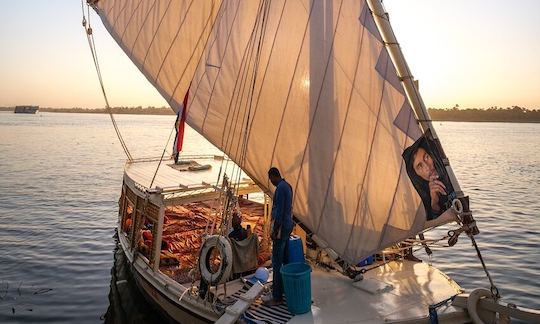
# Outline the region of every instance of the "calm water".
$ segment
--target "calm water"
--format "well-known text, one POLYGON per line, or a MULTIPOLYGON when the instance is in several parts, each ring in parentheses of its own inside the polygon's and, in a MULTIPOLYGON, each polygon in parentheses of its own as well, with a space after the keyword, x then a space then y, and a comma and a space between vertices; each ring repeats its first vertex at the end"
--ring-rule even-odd
MULTIPOLYGON (((26 115, 0 112, 0 322, 30 322, 94 323, 102 321, 109 305, 109 295, 115 244, 113 236, 116 223, 117 205, 121 184, 124 154, 117 140, 107 115, 42 113, 37 115, 26 115)), ((504 298, 516 303, 540 308, 540 163, 540 124, 456 123, 437 123, 436 127, 462 187, 471 197, 473 210, 481 232, 477 239, 489 268, 504 298)), ((157 156, 161 154, 174 122, 174 116, 137 116, 121 115, 116 118, 134 157, 157 156)), ((465 288, 489 286, 468 239, 464 235, 454 248, 436 249, 432 261, 465 288)), ((215 149, 194 132, 187 130, 185 147, 187 153, 217 153, 215 149)), ((148 309, 145 305, 135 308, 148 309)))

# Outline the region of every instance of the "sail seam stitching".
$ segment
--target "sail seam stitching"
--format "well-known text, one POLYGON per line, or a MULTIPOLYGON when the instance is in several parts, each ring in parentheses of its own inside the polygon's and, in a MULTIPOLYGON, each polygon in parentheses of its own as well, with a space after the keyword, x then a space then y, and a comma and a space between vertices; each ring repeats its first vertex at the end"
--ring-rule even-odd
MULTIPOLYGON (((405 160, 401 159, 400 167, 398 176, 398 180, 395 187, 391 205, 387 215, 386 220, 383 224, 387 224, 390 219, 393 210, 395 205, 396 195, 397 197, 397 191, 399 187, 404 161, 405 160)), ((407 130, 404 136, 404 141, 402 147, 402 152, 405 150, 409 131, 410 125, 410 121, 412 110, 412 108, 409 112, 409 114, 407 126, 407 130)), ((380 247, 383 241, 383 239, 386 234, 386 232, 388 228, 388 226, 387 225, 381 233, 378 245, 378 247, 380 247)), ((405 96, 404 101, 408 100, 405 96)))
MULTIPOLYGON (((349 236, 345 245, 342 255, 347 251, 352 237, 354 228, 359 214, 360 202, 364 192, 365 180, 367 175, 367 171, 372 161, 371 160, 374 142, 375 142, 377 131, 379 127, 379 121, 380 115, 382 108, 382 103, 384 99, 384 94, 386 90, 386 81, 383 77, 383 83, 381 93, 381 97, 379 101, 379 106, 375 126, 373 131, 373 135, 370 146, 366 166, 364 170, 364 174, 362 180, 362 186, 360 187, 360 191, 358 195, 357 204, 355 210, 354 218, 352 224, 349 236)), ((386 63, 386 69, 390 60, 389 56, 386 63)), ((362 224, 366 216, 365 213, 362 218, 362 224)), ((383 46, 382 50, 386 50, 383 46)))
POLYGON ((142 2, 142 0, 139 0, 138 4, 137 5, 131 14, 131 15, 128 21, 125 26, 121 36, 120 35, 120 39, 123 43, 124 42, 124 38, 123 40, 125 34, 128 29, 128 28, 131 23, 133 18, 139 7, 142 2))
MULTIPOLYGON (((195 66, 199 66, 203 56, 204 52, 209 40, 212 33, 211 32, 217 20, 215 18, 210 27, 204 44, 202 48, 202 52, 196 65, 195 66)), ((186 65, 172 92, 168 101, 170 103, 173 99, 176 92, 187 70, 188 65, 186 65)), ((215 2, 213 2, 212 7, 212 11, 206 22, 205 26, 203 30, 200 35, 195 48, 198 48, 200 42, 203 38, 203 36, 211 20, 214 6, 215 6, 215 2)), ((189 58, 188 63, 192 60, 195 53, 195 49, 189 58)), ((223 3, 224 2, 220 2, 220 5, 217 12, 219 12, 223 3)), ((217 14, 216 17, 217 18, 217 14)))
POLYGON ((113 27, 113 29, 116 29, 116 25, 120 16, 124 11, 128 4, 128 1, 126 1, 124 5, 120 10, 118 14, 114 20, 113 27))
MULTIPOLYGON (((204 129, 209 110, 210 110, 210 104, 213 98, 215 87, 219 78, 221 74, 221 68, 220 68, 212 86, 212 88, 206 109, 204 118, 200 128, 202 133, 204 133, 204 129)), ((232 33, 233 27, 236 21, 238 14, 240 6, 238 6, 236 10, 235 15, 231 24, 230 30, 229 30, 223 54, 220 59, 221 64, 223 62, 225 57, 226 57, 230 42, 230 37, 232 33)), ((193 97, 196 97, 201 84, 202 80, 206 74, 206 69, 199 80, 193 97)), ((214 40, 214 44, 220 34, 216 31, 214 40)), ((222 145, 223 143, 224 130, 222 133, 222 145)), ((227 9, 222 10, 227 12, 227 9)))
MULTIPOLYGON (((206 108, 205 115, 201 124, 201 132, 204 133, 204 129, 206 122, 207 117, 210 110, 211 104, 218 79, 220 78, 222 69, 220 67, 214 81, 212 87, 206 108)), ((220 58, 220 64, 222 64, 228 52, 230 41, 230 37, 238 16, 240 6, 239 4, 236 8, 235 14, 229 30, 225 44, 225 48, 223 54, 220 58)), ((194 97, 195 97, 198 92, 202 80, 206 74, 206 69, 201 77, 197 86, 194 97)), ((215 36, 213 43, 217 40, 220 32, 216 31, 215 36)), ((225 128, 223 128, 222 133, 222 138, 221 136, 222 141, 221 145, 223 145, 223 140, 224 132, 225 128)), ((227 9, 222 10, 227 12, 227 9)), ((214 46, 212 43, 212 47, 214 46)))
POLYGON ((154 82, 157 82, 158 79, 166 60, 168 59, 170 52, 172 48, 175 44, 178 38, 179 33, 182 28, 191 9, 194 0, 191 0, 185 14, 183 18, 169 47, 168 48, 166 53, 158 70, 154 79, 154 82))
POLYGON ((172 0, 169 0, 169 1, 165 10, 159 22, 155 32, 154 33, 152 37, 152 39, 146 51, 141 67, 142 70, 144 70, 147 58, 154 42, 164 19, 170 7, 172 0))
POLYGON ((133 57, 133 50, 137 43, 141 33, 143 29, 146 24, 147 20, 150 15, 150 13, 154 10, 157 0, 154 0, 153 4, 152 5, 149 9, 143 21, 135 39, 131 47, 130 52, 130 57, 133 57))
MULTIPOLYGON (((338 14, 338 21, 336 21, 336 26, 333 32, 331 48, 328 56, 323 77, 320 88, 318 92, 316 105, 315 106, 315 110, 312 117, 313 121, 309 128, 308 134, 302 155, 302 158, 300 162, 300 168, 298 172, 298 175, 296 179, 294 190, 293 192, 296 192, 302 175, 304 162, 308 148, 313 128, 319 107, 319 103, 323 88, 324 88, 324 81, 326 78, 327 73, 330 59, 331 59, 334 48, 335 33, 336 33, 341 16, 340 14, 343 2, 342 0, 338 14)), ((296 199, 299 195, 294 195, 293 206, 296 199)), ((314 6, 313 5, 311 9, 312 11, 314 6)), ((277 144, 277 138, 276 141, 277 144)))
POLYGON ((359 50, 353 79, 351 82, 351 90, 350 90, 348 102, 343 124, 341 128, 340 136, 334 159, 332 166, 332 173, 328 183, 321 212, 318 219, 317 228, 314 232, 318 233, 320 226, 322 217, 327 204, 328 195, 330 190, 330 186, 335 174, 335 167, 337 159, 338 158, 346 125, 347 125, 347 121, 350 110, 353 95, 355 87, 355 84, 360 64, 360 58, 362 53, 362 49, 364 44, 364 36, 365 28, 362 28, 362 32, 360 38, 359 50))

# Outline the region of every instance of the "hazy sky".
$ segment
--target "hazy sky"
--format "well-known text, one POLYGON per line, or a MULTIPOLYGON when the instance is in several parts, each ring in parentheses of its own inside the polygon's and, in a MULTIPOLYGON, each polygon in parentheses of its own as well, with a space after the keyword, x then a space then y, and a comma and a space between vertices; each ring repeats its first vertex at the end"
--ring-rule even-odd
MULTIPOLYGON (((428 107, 451 107, 455 104, 465 107, 481 107, 517 105, 536 109, 540 107, 540 0, 517 0, 513 1, 493 0, 384 0, 385 5, 390 14, 391 22, 415 78, 419 79, 421 92, 428 107)), ((0 106, 31 104, 46 107, 104 107, 104 102, 100 90, 81 22, 81 6, 79 0, 24 0, 12 1, 0 0, 0 106)), ((112 106, 163 106, 167 104, 129 60, 104 29, 98 17, 93 13, 91 19, 105 83, 112 106)))

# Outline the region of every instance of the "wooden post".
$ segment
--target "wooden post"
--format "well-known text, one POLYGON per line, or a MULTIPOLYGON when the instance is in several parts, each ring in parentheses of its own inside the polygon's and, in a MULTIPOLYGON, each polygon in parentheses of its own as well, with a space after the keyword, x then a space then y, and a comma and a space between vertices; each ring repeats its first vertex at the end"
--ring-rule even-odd
POLYGON ((157 224, 153 225, 156 226, 156 234, 154 237, 154 248, 153 246, 154 254, 154 258, 152 267, 154 271, 158 271, 159 270, 161 251, 161 245, 163 229, 164 217, 164 208, 163 204, 160 204, 159 214, 157 224))

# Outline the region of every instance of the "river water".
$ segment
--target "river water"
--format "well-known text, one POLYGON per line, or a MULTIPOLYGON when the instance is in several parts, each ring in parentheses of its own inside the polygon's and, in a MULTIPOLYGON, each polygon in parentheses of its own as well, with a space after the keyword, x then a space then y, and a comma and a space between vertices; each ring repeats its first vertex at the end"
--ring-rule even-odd
MULTIPOLYGON (((0 322, 26 323, 43 322, 70 323, 93 323, 102 322, 109 306, 109 296, 115 245, 114 232, 125 157, 107 115, 46 113, 31 115, 0 112, 0 322)), ((488 267, 504 299, 526 306, 540 308, 540 160, 540 124, 437 122, 435 126, 463 190, 471 197, 471 206, 481 232, 477 239, 488 267)), ((134 157, 160 156, 174 123, 175 116, 117 115, 116 119, 134 157)), ((435 249, 432 262, 466 289, 489 285, 469 240, 464 235, 453 248, 435 249)), ((188 128, 184 147, 187 153, 219 153, 216 149, 193 131, 188 128)), ((149 306, 137 299, 137 306, 129 309, 143 309, 146 317, 140 317, 140 322, 152 322, 156 320, 149 306)), ((417 256, 426 259, 420 250, 417 256)), ((131 292, 134 300, 140 297, 131 292)))

